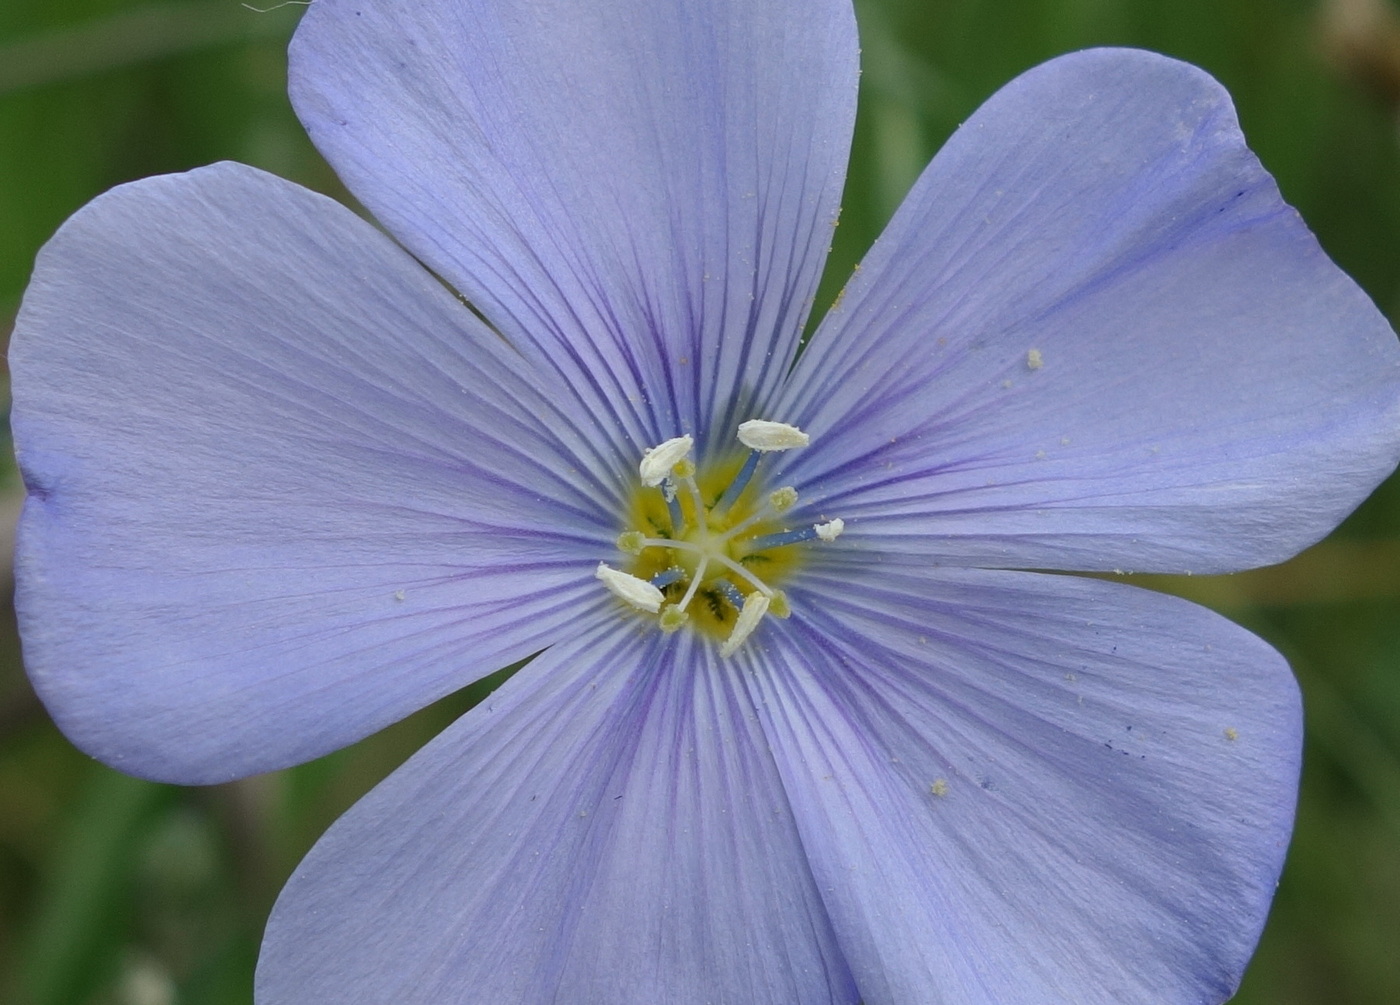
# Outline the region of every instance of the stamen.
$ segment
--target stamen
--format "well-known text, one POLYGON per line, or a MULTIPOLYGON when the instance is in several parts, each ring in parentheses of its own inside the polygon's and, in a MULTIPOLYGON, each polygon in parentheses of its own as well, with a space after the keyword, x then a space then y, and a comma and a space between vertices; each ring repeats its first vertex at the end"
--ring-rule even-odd
POLYGON ((715 584, 716 587, 736 610, 740 610, 744 602, 744 595, 731 583, 727 580, 720 580, 715 584))
POLYGON ((844 531, 844 520, 839 517, 825 523, 814 525, 813 529, 818 537, 825 542, 832 542, 844 531))
POLYGON ((659 589, 663 589, 681 579, 686 575, 683 569, 676 567, 672 567, 655 575, 650 579, 650 583, 659 589))
POLYGON ((715 513, 723 513, 728 511, 738 499, 749 483, 761 458, 761 452, 755 450, 750 452, 739 472, 717 502, 715 509, 715 513))
POLYGON ((738 428, 738 438, 742 444, 755 451, 780 451, 807 446, 811 438, 799 428, 789 424, 765 420, 753 419, 740 424, 738 428))
POLYGON ((647 450, 644 454, 639 466, 639 472, 643 486, 652 487, 659 485, 669 476, 673 468, 689 454, 693 446, 693 437, 685 435, 667 440, 647 450))
POLYGON ((768 597, 760 593, 752 593, 746 597, 733 630, 728 638, 721 644, 719 652, 722 657, 730 657, 754 631, 769 607, 770 601, 768 597))
POLYGON ((684 517, 682 509, 674 489, 674 481, 668 478, 666 482, 666 490, 663 494, 667 507, 673 535, 678 537, 684 532, 684 517))
POLYGON ((747 552, 751 554, 771 549, 811 540, 819 536, 815 525, 792 530, 770 534, 744 542, 747 552))
POLYGON ((665 597, 655 585, 632 575, 612 568, 600 562, 594 574, 614 595, 633 606, 650 613, 657 613, 665 597))

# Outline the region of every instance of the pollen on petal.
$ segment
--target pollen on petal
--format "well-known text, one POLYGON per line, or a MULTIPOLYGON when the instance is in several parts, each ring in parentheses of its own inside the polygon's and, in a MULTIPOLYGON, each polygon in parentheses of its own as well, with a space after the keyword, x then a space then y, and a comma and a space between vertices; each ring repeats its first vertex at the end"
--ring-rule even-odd
POLYGON ((743 445, 751 449, 761 451, 780 451, 807 446, 810 441, 810 436, 797 427, 789 424, 765 420, 753 419, 741 423, 738 428, 738 438, 743 445))
POLYGON ((770 606, 769 597, 755 591, 747 596, 730 636, 721 644, 720 653, 722 657, 731 656, 753 632, 770 606))
POLYGON ((1041 350, 1037 348, 1032 348, 1027 351, 1026 364, 1028 369, 1033 370, 1039 370, 1043 365, 1043 356, 1041 350))
POLYGON ((650 613, 657 613, 665 599, 660 589, 643 579, 610 567, 604 563, 599 563, 595 575, 607 588, 613 594, 634 607, 650 613))
POLYGON ((639 472, 643 486, 653 487, 658 485, 670 475, 673 468, 689 454, 693 446, 693 439, 689 434, 667 440, 647 450, 644 454, 639 466, 639 472))
POLYGON ((832 542, 844 531, 844 520, 839 517, 825 523, 813 525, 813 529, 822 541, 832 542))

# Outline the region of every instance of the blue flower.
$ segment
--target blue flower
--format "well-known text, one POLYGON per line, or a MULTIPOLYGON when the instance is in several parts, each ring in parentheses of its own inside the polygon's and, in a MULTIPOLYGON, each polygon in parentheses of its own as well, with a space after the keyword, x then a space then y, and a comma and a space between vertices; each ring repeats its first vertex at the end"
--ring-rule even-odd
POLYGON ((1139 51, 1084 51, 1031 70, 992 98, 940 152, 800 356, 797 349, 836 217, 854 115, 858 52, 850 0, 316 0, 291 46, 291 96, 313 139, 390 237, 329 200, 247 167, 225 164, 119 187, 76 214, 42 252, 13 337, 14 427, 28 495, 18 539, 19 611, 31 678, 59 724, 82 749, 134 775, 209 783, 300 762, 347 744, 504 665, 535 658, 333 825, 289 882, 269 922, 257 981, 261 1004, 506 1002, 1199 1003, 1229 996, 1259 934, 1290 833, 1301 737, 1297 691, 1283 659, 1254 636, 1191 604, 1107 581, 1024 570, 1218 572, 1280 561, 1328 532, 1400 457, 1400 350, 1384 319, 1326 257, 1243 143, 1226 93, 1195 68, 1139 51))

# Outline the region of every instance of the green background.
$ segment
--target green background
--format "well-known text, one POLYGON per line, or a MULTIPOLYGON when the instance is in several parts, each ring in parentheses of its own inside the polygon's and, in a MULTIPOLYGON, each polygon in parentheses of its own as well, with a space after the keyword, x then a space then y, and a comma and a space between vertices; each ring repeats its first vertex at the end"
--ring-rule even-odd
MULTIPOLYGON (((54 728, 24 682, 12 615, 0 614, 0 1001, 26 1005, 201 1005, 248 1002, 260 928, 281 883, 319 833, 354 800, 484 692, 480 685, 346 751, 296 769, 207 789, 183 789, 126 779, 75 752, 54 728)), ((1203 65, 1233 92, 1250 143, 1333 256, 1395 321, 1400 302, 1400 11, 1384 0, 866 0, 859 4, 865 68, 856 150, 824 303, 828 301, 941 140, 994 89, 1039 60, 1100 43, 1143 46, 1203 65)), ((1268 928, 1237 1003, 1383 1005, 1400 1002, 1400 482, 1393 478, 1330 539, 1283 566, 1217 579, 1135 578, 1208 604, 1265 636, 1290 658, 1306 695, 1308 744, 1297 833, 1268 928)), ((248 162, 345 199, 337 180, 309 145, 285 101, 285 43, 302 9, 291 5, 259 14, 234 0, 134 3, 127 0, 4 0, 0 5, 0 335, 7 335, 36 249, 73 209, 115 183, 228 158, 248 162)), ((8 569, 8 533, 22 496, 10 461, 0 462, 0 568, 8 569)))

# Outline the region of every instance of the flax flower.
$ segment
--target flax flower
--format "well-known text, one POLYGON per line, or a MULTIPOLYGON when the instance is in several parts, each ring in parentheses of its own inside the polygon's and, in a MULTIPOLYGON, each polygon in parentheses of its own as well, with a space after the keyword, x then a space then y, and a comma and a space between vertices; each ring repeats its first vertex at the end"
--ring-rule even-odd
POLYGON ((291 45, 291 96, 311 136, 384 232, 327 199, 247 167, 225 164, 119 187, 77 213, 42 252, 13 337, 14 429, 28 494, 18 538, 19 614, 33 683, 72 741, 113 766, 150 778, 205 784, 290 765, 341 747, 504 665, 532 660, 333 825, 289 882, 269 922, 257 979, 260 1005, 342 1003, 1199 1003, 1230 995, 1261 929, 1289 836, 1301 744, 1298 693, 1279 654, 1207 610, 1118 583, 1026 570, 1219 572, 1280 561, 1325 534, 1397 463, 1400 353, 1385 320, 1325 255, 1243 143, 1226 93, 1198 69, 1139 51, 1093 51, 1062 57, 1011 82, 952 136, 799 356, 799 341, 835 224, 856 103, 857 40, 850 0, 315 0, 291 45))

